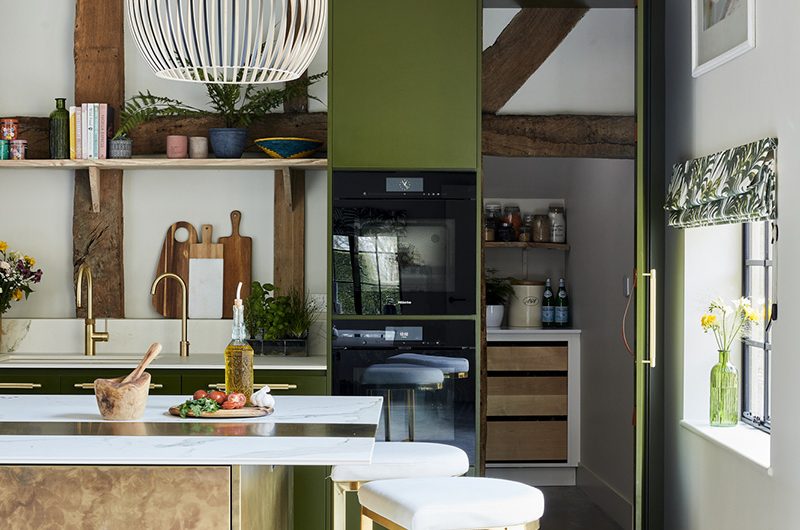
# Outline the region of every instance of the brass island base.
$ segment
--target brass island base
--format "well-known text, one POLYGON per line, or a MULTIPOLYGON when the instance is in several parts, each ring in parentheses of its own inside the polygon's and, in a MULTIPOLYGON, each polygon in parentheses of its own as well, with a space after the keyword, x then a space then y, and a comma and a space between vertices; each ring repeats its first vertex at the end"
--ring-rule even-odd
POLYGON ((142 528, 175 529, 211 529, 230 528, 236 530, 284 530, 291 527, 291 468, 263 466, 96 466, 7 465, 0 467, 0 520, 5 528, 80 528, 85 530, 142 528))

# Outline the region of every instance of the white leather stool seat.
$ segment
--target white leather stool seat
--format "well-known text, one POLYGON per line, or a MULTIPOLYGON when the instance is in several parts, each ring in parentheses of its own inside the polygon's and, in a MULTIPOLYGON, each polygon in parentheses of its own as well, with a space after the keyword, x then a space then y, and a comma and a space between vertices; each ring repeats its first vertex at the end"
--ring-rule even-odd
POLYGON ((388 479, 431 477, 453 477, 465 474, 469 467, 468 456, 462 449, 444 444, 417 442, 377 442, 374 447, 372 459, 372 463, 361 465, 338 465, 333 467, 331 475, 332 482, 365 482, 388 479))
POLYGON ((403 353, 388 358, 387 363, 407 364, 411 364, 430 367, 439 369, 445 374, 468 373, 470 368, 468 359, 463 358, 429 355, 414 353, 403 353))
POLYGON ((375 481, 362 486, 358 493, 359 501, 364 508, 409 530, 453 530, 499 528, 524 524, 539 520, 544 512, 544 499, 540 490, 524 484, 500 479, 473 477, 452 477, 446 478, 402 479, 375 481))

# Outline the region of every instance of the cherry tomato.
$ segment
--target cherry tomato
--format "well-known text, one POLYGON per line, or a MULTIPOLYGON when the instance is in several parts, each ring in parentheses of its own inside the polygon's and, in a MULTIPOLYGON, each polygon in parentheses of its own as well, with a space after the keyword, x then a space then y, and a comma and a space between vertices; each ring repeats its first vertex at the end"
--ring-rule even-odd
POLYGON ((201 399, 207 397, 207 392, 201 389, 196 391, 193 395, 193 399, 196 400, 201 399))
POLYGON ((240 404, 236 402, 229 401, 225 401, 221 405, 223 409, 237 409, 242 407, 242 404, 240 404))
POLYGON ((220 405, 225 402, 227 397, 225 393, 217 390, 208 393, 206 397, 215 401, 220 405))
POLYGON ((244 394, 240 393, 231 393, 227 398, 227 402, 231 402, 237 404, 238 406, 237 408, 243 407, 246 403, 247 400, 244 394))

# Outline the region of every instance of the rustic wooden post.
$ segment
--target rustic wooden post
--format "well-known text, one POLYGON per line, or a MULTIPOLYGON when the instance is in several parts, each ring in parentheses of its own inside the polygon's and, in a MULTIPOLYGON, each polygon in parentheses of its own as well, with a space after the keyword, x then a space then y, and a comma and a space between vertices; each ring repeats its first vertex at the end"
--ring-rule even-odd
MULTIPOLYGON (((94 314, 99 317, 124 318, 124 295, 122 171, 104 170, 100 179, 100 212, 93 214, 88 174, 86 170, 75 171, 73 223, 73 263, 75 271, 84 262, 91 266, 94 279, 94 314)), ((76 0, 74 41, 75 81, 75 104, 88 103, 107 103, 116 110, 115 124, 124 99, 124 0, 76 0)), ((78 315, 83 316, 86 310, 78 310, 78 315)))

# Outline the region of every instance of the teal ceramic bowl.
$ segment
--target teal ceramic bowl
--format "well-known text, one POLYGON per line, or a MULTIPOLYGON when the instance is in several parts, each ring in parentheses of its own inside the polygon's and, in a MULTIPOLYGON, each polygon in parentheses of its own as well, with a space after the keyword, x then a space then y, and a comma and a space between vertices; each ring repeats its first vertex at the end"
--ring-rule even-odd
POLYGON ((255 144, 270 157, 279 159, 304 158, 309 156, 321 148, 323 144, 322 141, 306 138, 284 137, 273 137, 256 139, 255 144))

